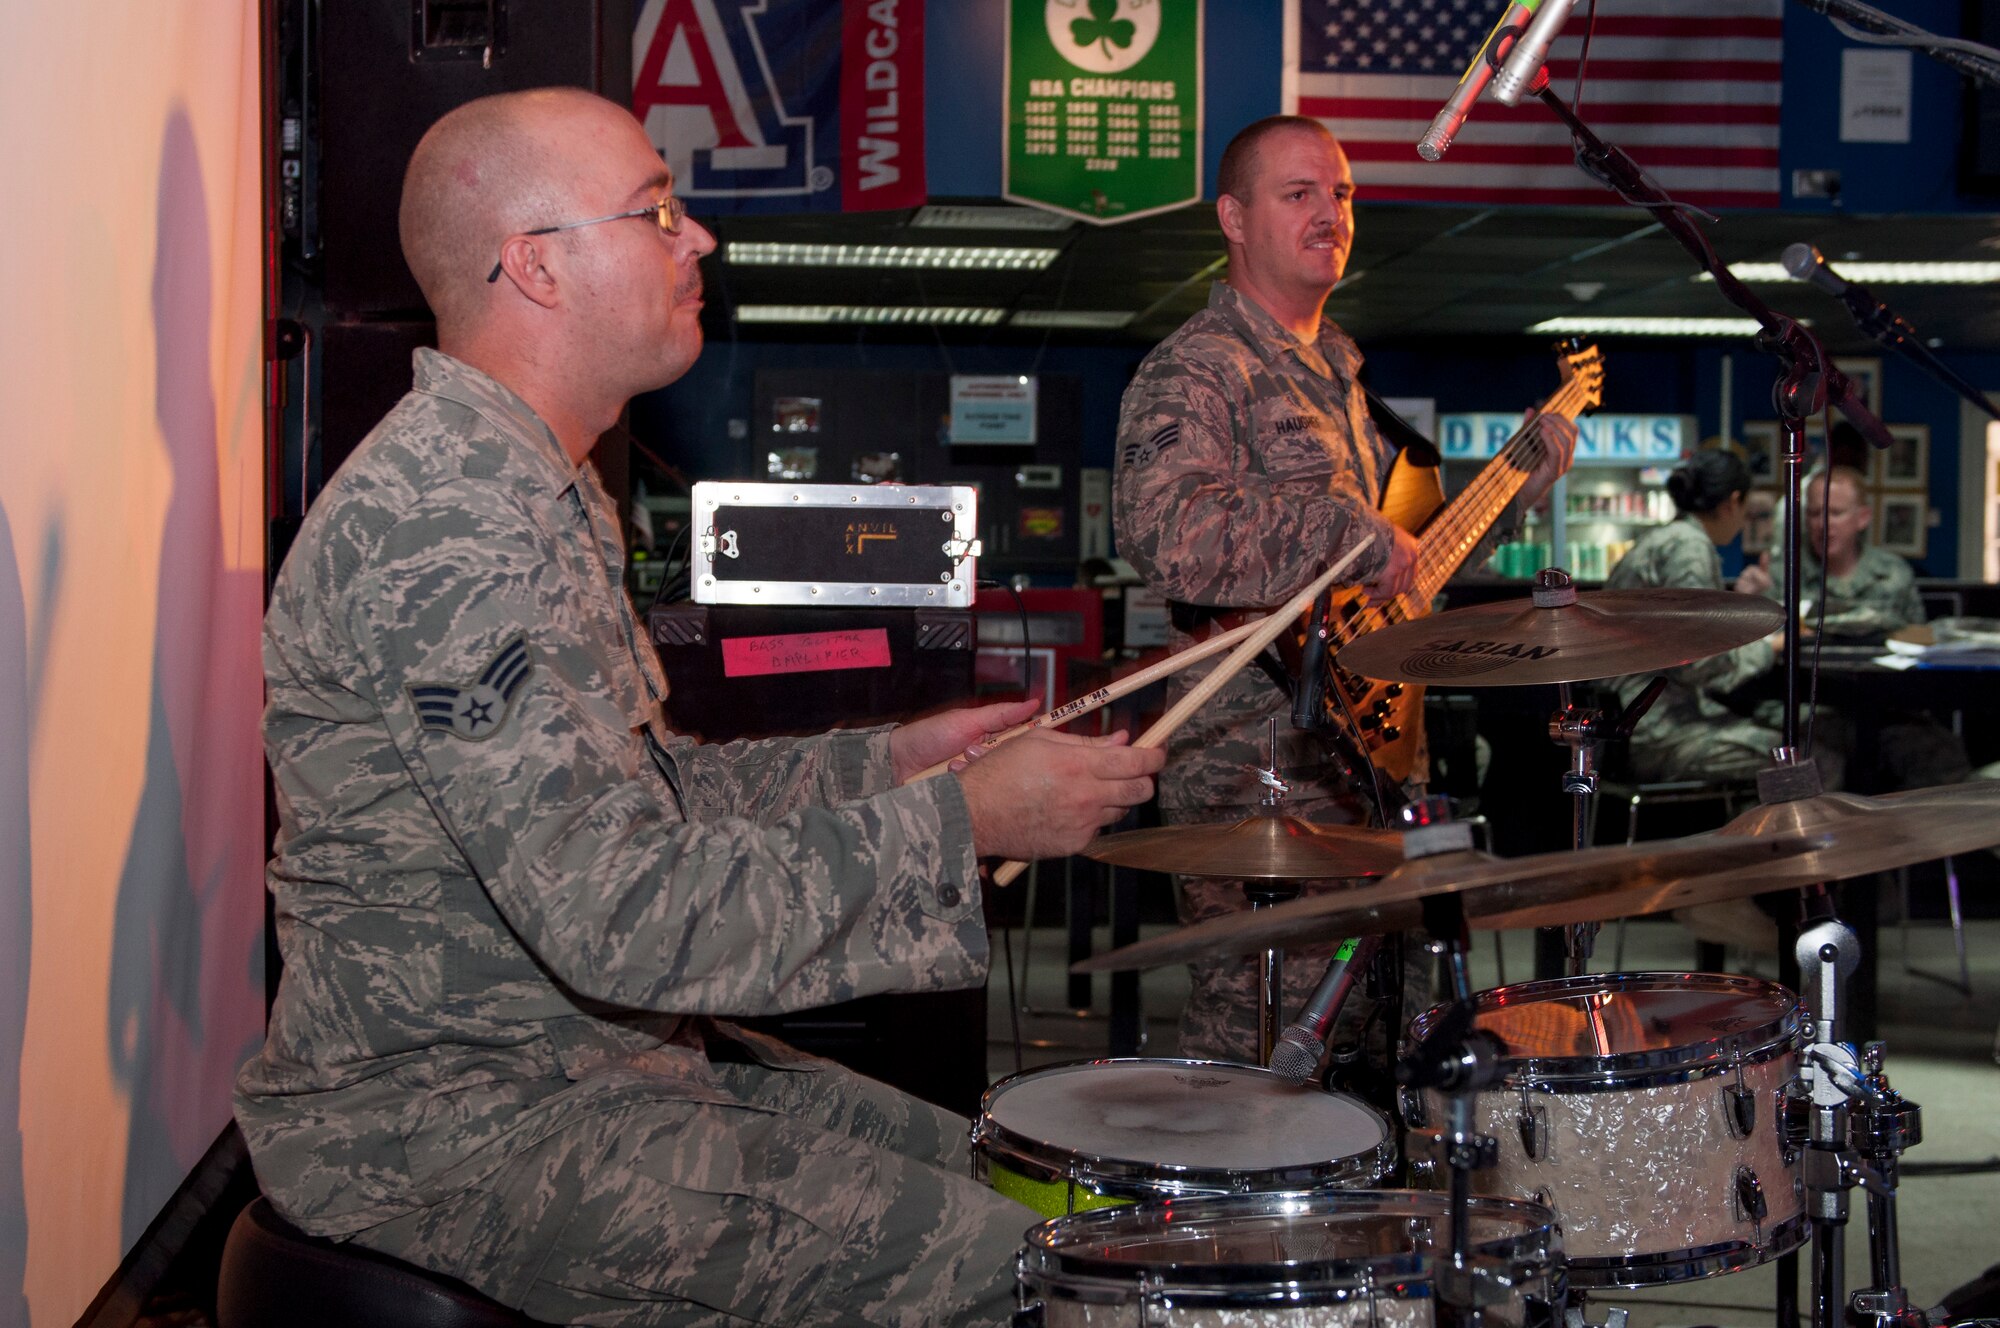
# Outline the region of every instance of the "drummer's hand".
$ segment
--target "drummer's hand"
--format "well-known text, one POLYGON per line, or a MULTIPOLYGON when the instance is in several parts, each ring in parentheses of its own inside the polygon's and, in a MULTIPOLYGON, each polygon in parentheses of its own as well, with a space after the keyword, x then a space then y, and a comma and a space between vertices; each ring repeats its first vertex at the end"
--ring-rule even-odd
POLYGON ((1733 588, 1739 593, 1764 595, 1775 585, 1769 569, 1769 553, 1760 554, 1756 562, 1746 564, 1738 575, 1733 588))
POLYGON ((895 782, 900 785, 918 773, 944 760, 962 761, 978 754, 978 745, 984 739, 1032 719, 1041 712, 1038 697, 1021 701, 950 709, 901 726, 890 732, 889 743, 895 782))
POLYGON ((1165 764, 1162 748, 1132 748, 1122 731, 1103 737, 1082 737, 1041 728, 992 749, 957 773, 971 816, 974 848, 978 856, 1002 856, 1023 862, 1079 852, 1105 826, 1116 822, 1132 807, 1152 797, 1154 776, 1165 764))
POLYGON ((1521 489, 1518 500, 1523 509, 1539 501, 1558 478, 1568 470, 1573 458, 1577 437, 1575 422, 1561 415, 1541 414, 1530 411, 1524 417, 1524 427, 1533 426, 1541 443, 1538 460, 1521 489))
POLYGON ((1414 585, 1419 547, 1417 538, 1408 531, 1390 524, 1391 544, 1388 558, 1372 578, 1362 584, 1370 599, 1379 602, 1402 594, 1414 585))

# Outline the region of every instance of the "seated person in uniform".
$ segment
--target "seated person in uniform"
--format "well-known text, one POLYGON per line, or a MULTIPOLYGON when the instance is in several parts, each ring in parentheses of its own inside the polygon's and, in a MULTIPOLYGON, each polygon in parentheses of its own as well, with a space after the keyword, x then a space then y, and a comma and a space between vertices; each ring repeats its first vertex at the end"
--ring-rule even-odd
MULTIPOLYGON (((1667 671, 1668 686, 1637 726, 1628 744, 1633 774, 1643 781, 1747 779, 1771 762, 1771 749, 1783 742, 1779 727, 1744 716, 1727 705, 1722 696, 1771 669, 1783 647, 1782 635, 1777 634, 1667 671)), ((1724 590, 1718 547, 1736 540, 1744 525, 1750 479, 1748 468, 1734 452, 1710 448, 1694 453, 1670 474, 1666 486, 1679 514, 1674 522, 1647 532, 1614 568, 1605 585, 1608 590, 1672 587, 1724 590)), ((1649 683, 1652 674, 1637 674, 1611 681, 1622 704, 1628 704, 1649 683)), ((1821 750, 1815 757, 1827 788, 1837 787, 1842 765, 1837 754, 1821 750)))
MULTIPOLYGON (((1808 477, 1805 496, 1805 547, 1800 568, 1804 620, 1829 637, 1882 640, 1888 633, 1924 620, 1925 614, 1912 569, 1906 559, 1864 542, 1873 515, 1862 475, 1850 466, 1837 465, 1808 477), (1815 602, 1821 595, 1824 574, 1824 606, 1815 602)), ((1783 595, 1783 550, 1766 571, 1762 564, 1745 568, 1736 588, 1761 591, 1775 599, 1783 595)))
POLYGON ((929 780, 912 777, 1032 713, 1032 704, 962 709, 898 728, 706 746, 666 728, 664 676, 624 593, 617 513, 586 458, 632 397, 685 374, 701 349, 699 261, 715 243, 672 194, 673 176, 628 110, 572 88, 484 97, 447 113, 415 149, 400 208, 402 247, 436 317, 439 350, 416 352, 415 384, 315 501, 273 588, 263 643, 269 701, 263 724, 282 823, 269 875, 285 967, 263 1050, 240 1071, 235 1107, 262 1189, 292 1223, 451 1275, 539 1321, 594 1324, 817 1323, 918 1325, 1003 1323, 1015 1305, 1013 1258, 1033 1214, 970 1179, 966 1120, 723 1021, 891 991, 966 987, 984 980, 988 951, 976 858, 1069 854, 1149 793, 1163 757, 1106 740, 1030 733, 929 780))

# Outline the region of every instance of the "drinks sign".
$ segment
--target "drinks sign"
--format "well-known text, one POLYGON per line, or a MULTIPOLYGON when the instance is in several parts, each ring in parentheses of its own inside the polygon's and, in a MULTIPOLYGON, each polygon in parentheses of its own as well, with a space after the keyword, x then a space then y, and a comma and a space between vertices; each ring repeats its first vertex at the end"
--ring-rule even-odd
POLYGON ((1103 225, 1183 206, 1200 198, 1202 0, 1009 0, 1003 193, 1009 200, 1039 205, 1103 225))
MULTIPOLYGON (((1575 465, 1625 466, 1674 464, 1681 458, 1689 434, 1684 416, 1611 415, 1599 414, 1579 418, 1575 465)), ((1440 451, 1447 460, 1492 458, 1521 427, 1522 415, 1517 413, 1446 414, 1438 416, 1440 451)))

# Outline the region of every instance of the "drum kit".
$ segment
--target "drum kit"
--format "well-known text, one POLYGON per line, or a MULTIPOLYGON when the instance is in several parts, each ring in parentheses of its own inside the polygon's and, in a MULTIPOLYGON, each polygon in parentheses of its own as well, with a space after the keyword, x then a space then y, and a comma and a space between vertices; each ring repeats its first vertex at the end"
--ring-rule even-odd
MULTIPOLYGON (((1090 855, 1112 863, 1259 882, 1371 878, 1183 928, 1077 964, 1093 973, 1263 952, 1268 978, 1281 948, 1348 937, 1302 1018, 1273 1043, 1275 981, 1267 981, 1263 1067, 1190 1060, 1112 1058, 1026 1070, 992 1086, 972 1130, 975 1174, 1049 1219, 1029 1230, 1018 1263, 1022 1326, 1159 1325, 1168 1328, 1427 1328, 1434 1323, 1582 1328, 1592 1297, 1737 1272, 1811 1246, 1811 1327, 1931 1328, 1900 1282, 1895 1205, 1899 1157, 1921 1140, 1921 1111, 1889 1087, 1880 1045, 1843 1042, 1841 983, 1860 960, 1855 933, 1835 917, 1822 884, 2000 842, 2000 782, 1871 797, 1821 793, 1784 753, 1760 784, 1766 802, 1707 835, 1608 848, 1575 849, 1507 860, 1478 851, 1443 799, 1420 799, 1391 831, 1308 825, 1273 807, 1235 825, 1195 825, 1106 836, 1090 855), (1600 922, 1790 887, 1806 889, 1797 955, 1805 999, 1760 979, 1700 973, 1586 974, 1590 934, 1600 922), (1449 999, 1411 1022, 1395 1065, 1400 1128, 1364 1101, 1306 1081, 1326 1051, 1323 1037, 1378 932, 1423 929, 1443 959, 1449 999), (1571 975, 1473 992, 1468 967, 1470 928, 1569 927, 1571 975), (1842 1250, 1851 1189, 1866 1189, 1870 1283, 1847 1298, 1842 1250)), ((1595 790, 1598 745, 1631 729, 1644 702, 1611 719, 1571 704, 1568 683, 1670 667, 1769 633, 1768 606, 1726 592, 1575 592, 1560 573, 1543 572, 1533 607, 1482 605, 1376 631, 1341 652, 1342 667, 1381 680, 1561 685, 1550 736, 1573 753, 1562 787, 1581 807, 1595 790)))

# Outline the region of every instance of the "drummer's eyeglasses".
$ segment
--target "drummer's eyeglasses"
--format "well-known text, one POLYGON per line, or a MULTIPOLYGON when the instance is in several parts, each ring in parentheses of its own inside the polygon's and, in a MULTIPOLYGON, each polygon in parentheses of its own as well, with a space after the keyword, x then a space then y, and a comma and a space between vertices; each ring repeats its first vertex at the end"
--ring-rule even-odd
MULTIPOLYGON (((635 210, 543 227, 519 233, 528 236, 537 236, 617 220, 646 217, 653 220, 661 232, 670 236, 677 236, 686 217, 686 206, 679 197, 670 194, 663 197, 656 203, 635 210)), ((488 284, 496 283, 501 274, 505 259, 496 262, 487 279, 488 284)))

